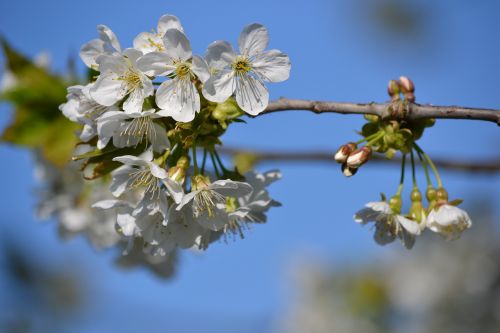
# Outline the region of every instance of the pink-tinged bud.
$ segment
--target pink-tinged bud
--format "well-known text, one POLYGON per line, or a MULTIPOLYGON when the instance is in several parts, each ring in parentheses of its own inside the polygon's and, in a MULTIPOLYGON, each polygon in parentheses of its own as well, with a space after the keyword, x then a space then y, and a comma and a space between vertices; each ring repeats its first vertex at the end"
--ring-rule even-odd
POLYGON ((416 98, 414 94, 415 93, 409 92, 407 94, 406 92, 404 96, 405 100, 406 100, 413 103, 415 102, 416 98))
POLYGON ((357 148, 356 144, 351 142, 341 146, 336 153, 334 157, 335 161, 339 163, 345 163, 349 155, 357 148))
POLYGON ((347 159, 346 163, 348 167, 353 168, 358 168, 369 160, 371 156, 372 150, 370 147, 366 146, 362 147, 362 148, 358 149, 351 153, 347 159))
POLYGON ((341 168, 343 175, 347 177, 350 177, 356 174, 358 170, 357 168, 351 168, 345 163, 343 163, 341 168))
POLYGON ((412 93, 415 91, 415 87, 413 82, 412 81, 412 80, 407 77, 403 76, 401 76, 399 80, 399 84, 401 88, 404 93, 412 93))

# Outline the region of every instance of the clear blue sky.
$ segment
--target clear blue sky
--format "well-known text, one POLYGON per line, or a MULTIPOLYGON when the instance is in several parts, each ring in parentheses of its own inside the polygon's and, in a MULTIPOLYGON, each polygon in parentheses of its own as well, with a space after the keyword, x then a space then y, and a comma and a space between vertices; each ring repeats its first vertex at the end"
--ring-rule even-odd
MULTIPOLYGON (((195 53, 202 54, 209 43, 217 39, 225 39, 235 44, 240 31, 246 24, 257 22, 267 25, 271 37, 270 46, 288 53, 292 62, 291 78, 286 83, 271 85, 271 96, 361 102, 386 101, 386 82, 405 74, 415 81, 417 100, 422 103, 449 104, 500 109, 500 37, 499 2, 494 0, 474 1, 408 1, 418 19, 416 28, 404 33, 384 30, 384 24, 373 20, 373 4, 385 2, 370 0, 335 1, 142 1, 43 1, 25 0, 0 2, 0 32, 17 48, 31 56, 43 51, 51 53, 55 70, 63 70, 68 56, 76 54, 81 45, 96 36, 95 25, 103 23, 113 29, 124 46, 130 46, 136 34, 155 28, 161 14, 172 13, 181 19, 195 53)), ((40 223, 34 216, 35 197, 34 193, 33 162, 29 152, 0 145, 0 199, 2 210, 0 232, 12 235, 27 252, 41 262, 74 260, 73 265, 83 267, 93 291, 88 297, 95 304, 83 323, 73 327, 74 332, 133 332, 151 329, 180 332, 269 332, 290 298, 289 276, 296 258, 305 256, 325 258, 344 264, 357 260, 370 260, 389 250, 403 250, 399 243, 385 249, 374 245, 368 228, 363 229, 352 221, 352 214, 366 202, 377 199, 380 192, 392 193, 396 188, 400 170, 391 166, 368 166, 352 179, 344 179, 335 165, 288 165, 277 163, 261 165, 260 170, 280 167, 285 177, 271 188, 272 195, 284 205, 271 211, 268 225, 256 227, 244 240, 228 244, 218 244, 202 255, 184 254, 175 280, 164 282, 142 271, 122 272, 110 266, 111 253, 97 253, 80 238, 64 243, 58 240, 54 223, 40 223)), ((244 147, 288 150, 319 149, 334 151, 341 144, 356 137, 355 132, 364 122, 359 116, 315 115, 304 112, 274 114, 249 120, 247 124, 235 124, 223 139, 227 145, 244 147)), ((492 123, 444 120, 428 131, 420 145, 433 156, 463 159, 485 159, 499 156, 500 129, 492 123)), ((500 177, 444 172, 444 180, 452 198, 459 197, 472 202, 478 190, 488 194, 496 204, 500 202, 500 177)), ((0 106, 0 127, 5 126, 9 118, 8 106, 0 106)))

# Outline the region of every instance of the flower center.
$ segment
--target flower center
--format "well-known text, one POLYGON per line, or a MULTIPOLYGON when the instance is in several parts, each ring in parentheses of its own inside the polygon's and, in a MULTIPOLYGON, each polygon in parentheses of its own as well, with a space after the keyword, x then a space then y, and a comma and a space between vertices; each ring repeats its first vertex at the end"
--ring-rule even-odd
POLYGON ((232 65, 232 68, 235 72, 237 76, 240 76, 247 73, 252 70, 252 67, 249 59, 245 57, 239 56, 236 60, 232 65))
POLYGON ((123 89, 125 90, 125 94, 128 94, 137 89, 142 88, 143 84, 142 85, 142 80, 140 74, 136 71, 132 69, 129 69, 119 79, 123 81, 124 85, 123 89))
POLYGON ((138 170, 130 173, 129 175, 130 179, 129 188, 135 190, 141 188, 145 188, 145 194, 153 197, 160 192, 160 188, 158 184, 157 178, 153 176, 149 170, 145 169, 143 170, 138 170))
MULTIPOLYGON (((150 46, 157 49, 159 51, 165 51, 165 48, 162 42, 159 42, 152 39, 154 38, 148 37, 147 40, 150 46)), ((155 34, 155 37, 161 38, 159 34, 155 34)))
POLYGON ((218 193, 212 190, 208 189, 203 189, 195 195, 194 200, 193 206, 193 210, 195 217, 200 216, 203 212, 207 212, 208 216, 211 218, 215 216, 216 205, 221 203, 225 203, 225 197, 218 193))
POLYGON ((189 63, 184 62, 180 62, 174 65, 176 65, 176 71, 175 69, 176 77, 177 77, 182 80, 189 79, 191 78, 191 68, 189 63))
POLYGON ((135 118, 131 121, 126 124, 120 133, 120 136, 124 136, 128 137, 127 144, 130 144, 129 140, 132 138, 139 139, 138 144, 142 142, 144 138, 148 138, 151 143, 156 137, 156 132, 153 121, 152 122, 151 118, 146 116, 147 117, 143 117, 135 118))

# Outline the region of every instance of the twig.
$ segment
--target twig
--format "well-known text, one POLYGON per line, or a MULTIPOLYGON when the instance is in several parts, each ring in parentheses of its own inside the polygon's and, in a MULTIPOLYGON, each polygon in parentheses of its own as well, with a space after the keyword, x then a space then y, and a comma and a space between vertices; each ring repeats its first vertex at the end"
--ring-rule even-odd
POLYGON ((397 104, 393 103, 370 103, 366 104, 346 103, 319 101, 281 98, 278 100, 270 102, 266 110, 259 115, 272 113, 280 111, 304 110, 311 111, 318 114, 323 113, 358 114, 371 114, 383 117, 395 116, 404 117, 409 120, 413 120, 427 118, 454 119, 461 119, 480 120, 493 122, 500 126, 500 110, 488 109, 469 108, 456 106, 443 106, 425 105, 413 103, 407 103, 404 115, 394 113, 398 111, 397 104))

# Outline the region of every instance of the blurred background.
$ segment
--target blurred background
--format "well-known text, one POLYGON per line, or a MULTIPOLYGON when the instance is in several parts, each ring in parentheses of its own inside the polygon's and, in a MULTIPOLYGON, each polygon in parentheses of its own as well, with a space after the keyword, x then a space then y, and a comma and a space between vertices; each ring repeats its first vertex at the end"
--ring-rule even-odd
MULTIPOLYGON (((54 220, 42 221, 35 216, 39 199, 33 151, 2 143, 0 147, 0 332, 135 332, 155 329, 164 332, 498 332, 500 328, 500 245, 499 241, 500 175, 442 171, 445 185, 452 198, 463 198, 474 224, 459 240, 449 244, 433 233, 420 238, 412 251, 405 250, 398 242, 384 247, 376 246, 370 229, 353 223, 351 215, 369 201, 379 200, 379 192, 394 193, 399 181, 399 166, 380 164, 366 166, 353 178, 342 177, 336 164, 271 162, 258 165, 259 171, 280 168, 284 178, 270 188, 272 196, 284 205, 270 211, 267 225, 257 226, 242 240, 217 243, 205 253, 180 253, 174 277, 167 280, 140 268, 125 270, 114 265, 115 250, 95 250, 82 236, 63 241, 54 220)), ((105 1, 89 0, 82 2, 25 0, 20 2, 4 1, 0 2, 0 33, 16 49, 50 67, 54 72, 67 73, 68 59, 76 58, 81 45, 96 37, 95 25, 106 24, 116 33, 123 46, 130 46, 136 34, 155 28, 159 17, 167 12, 179 16, 196 54, 203 54, 208 44, 220 38, 235 43, 243 26, 257 21, 270 29, 270 46, 288 53, 293 63, 290 81, 270 86, 270 96, 355 102, 386 101, 386 82, 405 74, 415 82, 417 102, 500 109, 500 19, 500 2, 493 0, 474 1, 456 0, 244 1, 105 1)), ((363 117, 328 114, 319 116, 305 112, 275 113, 249 120, 247 124, 234 124, 223 138, 226 146, 283 151, 323 150, 334 152, 339 145, 356 137, 355 131, 364 123, 363 117)), ((499 158, 499 128, 492 123, 443 119, 427 131, 420 144, 431 156, 469 161, 499 158)), ((6 128, 14 115, 8 103, 0 105, 0 130, 6 128)), ((83 76, 85 66, 77 58, 76 71, 83 76)))

